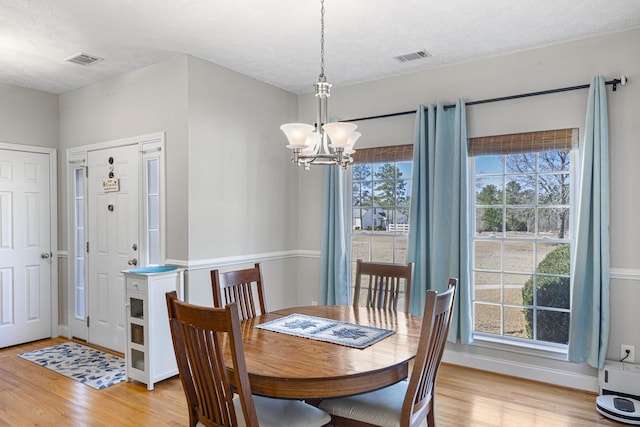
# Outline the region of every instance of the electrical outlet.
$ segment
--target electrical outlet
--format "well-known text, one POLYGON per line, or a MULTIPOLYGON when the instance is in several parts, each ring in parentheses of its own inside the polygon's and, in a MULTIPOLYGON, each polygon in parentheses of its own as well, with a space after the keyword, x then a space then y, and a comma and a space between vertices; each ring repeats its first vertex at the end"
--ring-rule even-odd
POLYGON ((620 360, 625 359, 622 361, 630 363, 635 363, 635 346, 629 345, 623 345, 625 344, 621 345, 621 355, 620 360), (628 358, 627 356, 628 353, 628 358))
POLYGON ((318 302, 314 300, 312 300, 311 303, 312 306, 317 306, 318 304, 318 302))

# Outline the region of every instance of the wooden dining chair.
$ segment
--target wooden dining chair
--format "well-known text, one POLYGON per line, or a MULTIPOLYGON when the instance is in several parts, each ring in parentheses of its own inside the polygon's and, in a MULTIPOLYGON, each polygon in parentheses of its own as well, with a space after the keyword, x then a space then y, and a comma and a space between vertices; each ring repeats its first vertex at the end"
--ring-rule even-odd
POLYGON ((326 399, 319 404, 320 408, 332 415, 332 426, 395 426, 410 427, 419 426, 426 418, 428 427, 435 427, 434 404, 435 384, 447 337, 452 314, 452 309, 457 283, 457 279, 449 279, 448 289, 443 292, 427 291, 426 303, 423 316, 421 332, 413 368, 408 381, 402 381, 375 391, 341 398, 326 399))
POLYGON ((211 271, 211 277, 214 307, 222 308, 227 304, 234 302, 236 303, 240 312, 240 321, 245 320, 267 312, 264 292, 262 271, 260 263, 255 263, 253 268, 224 272, 220 272, 216 269, 211 271), (259 314, 255 302, 255 292, 257 292, 257 298, 260 310, 259 314))
POLYGON ((365 297, 365 306, 369 308, 377 308, 398 311, 398 302, 403 291, 404 291, 404 311, 409 313, 412 280, 413 272, 413 262, 406 265, 364 262, 359 258, 356 263, 356 270, 353 306, 360 306, 360 297, 365 297), (367 287, 366 296, 364 295, 363 286, 363 281, 367 287))
POLYGON ((178 301, 176 291, 166 293, 167 306, 172 338, 180 376, 187 399, 191 427, 200 426, 247 426, 251 427, 280 426, 318 427, 326 425, 330 420, 330 416, 325 412, 313 406, 298 400, 276 399, 252 395, 244 354, 240 324, 239 313, 235 303, 228 304, 225 308, 215 308, 194 305, 178 301), (224 356, 226 346, 229 348, 233 365, 233 381, 236 387, 232 387, 224 356))

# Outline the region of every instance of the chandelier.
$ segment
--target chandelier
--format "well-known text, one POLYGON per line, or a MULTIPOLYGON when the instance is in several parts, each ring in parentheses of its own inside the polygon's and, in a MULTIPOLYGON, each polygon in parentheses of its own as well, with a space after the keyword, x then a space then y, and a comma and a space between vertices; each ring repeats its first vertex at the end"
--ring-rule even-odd
POLYGON ((344 170, 353 160, 351 156, 354 152, 353 147, 357 139, 362 135, 354 130, 358 127, 353 123, 341 122, 327 123, 327 102, 330 95, 331 84, 327 82, 324 72, 324 16, 325 12, 324 0, 321 0, 321 15, 320 52, 321 62, 319 80, 314 84, 317 101, 317 119, 315 125, 300 123, 283 124, 280 128, 285 134, 289 143, 286 147, 292 150, 292 161, 306 170, 310 170, 310 165, 340 165, 344 170))

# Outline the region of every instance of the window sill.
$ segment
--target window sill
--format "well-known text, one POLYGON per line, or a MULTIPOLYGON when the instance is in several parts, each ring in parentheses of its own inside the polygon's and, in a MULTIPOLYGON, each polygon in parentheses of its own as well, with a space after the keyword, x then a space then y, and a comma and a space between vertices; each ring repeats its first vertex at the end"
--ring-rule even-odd
POLYGON ((548 345, 538 344, 516 340, 498 338, 490 336, 478 334, 474 334, 474 342, 470 345, 488 349, 504 351, 526 355, 564 361, 567 361, 567 345, 556 345, 552 344, 548 345))

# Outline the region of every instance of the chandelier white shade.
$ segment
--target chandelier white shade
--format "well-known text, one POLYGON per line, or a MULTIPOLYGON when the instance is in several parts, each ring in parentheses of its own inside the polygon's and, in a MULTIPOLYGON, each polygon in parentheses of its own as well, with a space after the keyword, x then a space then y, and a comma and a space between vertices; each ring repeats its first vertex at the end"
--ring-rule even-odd
POLYGON ((331 84, 327 82, 324 73, 324 0, 321 0, 321 70, 318 80, 315 84, 315 96, 317 100, 317 119, 315 125, 300 123, 283 124, 280 128, 285 134, 289 143, 286 147, 292 150, 292 161, 296 164, 310 170, 310 165, 339 165, 345 169, 353 161, 351 155, 355 152, 353 148, 356 140, 362 135, 354 130, 358 127, 353 123, 339 122, 327 123, 327 100, 330 95, 331 84))

